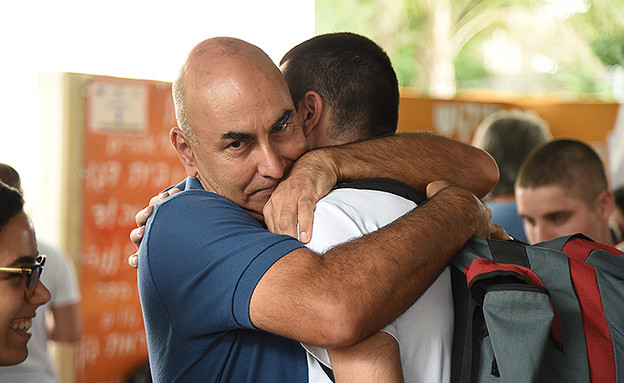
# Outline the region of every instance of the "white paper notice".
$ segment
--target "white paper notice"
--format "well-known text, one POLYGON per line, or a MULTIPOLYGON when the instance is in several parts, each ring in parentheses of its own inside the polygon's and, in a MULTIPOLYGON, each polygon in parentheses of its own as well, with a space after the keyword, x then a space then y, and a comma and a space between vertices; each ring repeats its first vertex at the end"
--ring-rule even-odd
POLYGON ((143 131, 147 128, 148 115, 148 90, 145 86, 137 85, 133 86, 123 85, 118 85, 95 81, 88 85, 88 99, 90 110, 90 115, 88 124, 90 131, 103 133, 110 132, 116 132, 139 133, 143 131))

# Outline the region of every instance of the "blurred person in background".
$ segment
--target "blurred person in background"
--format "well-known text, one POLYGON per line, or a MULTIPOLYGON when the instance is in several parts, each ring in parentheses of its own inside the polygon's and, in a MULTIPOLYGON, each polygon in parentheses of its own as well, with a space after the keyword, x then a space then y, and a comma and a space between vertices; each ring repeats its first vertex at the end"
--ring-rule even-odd
POLYGON ((499 167, 500 175, 499 181, 486 198, 486 205, 492 210, 492 221, 500 224, 510 235, 519 240, 527 243, 527 239, 524 229, 522 219, 518 214, 514 191, 514 186, 520 167, 531 151, 540 145, 552 139, 547 123, 540 118, 537 114, 529 111, 513 110, 502 110, 494 113, 486 117, 478 127, 472 141, 473 145, 488 152, 494 159, 499 167))

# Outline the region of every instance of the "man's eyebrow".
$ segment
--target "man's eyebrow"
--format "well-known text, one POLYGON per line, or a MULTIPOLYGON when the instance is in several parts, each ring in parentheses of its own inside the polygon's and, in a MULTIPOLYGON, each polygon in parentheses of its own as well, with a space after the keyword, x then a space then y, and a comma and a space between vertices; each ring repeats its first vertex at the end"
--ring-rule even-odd
MULTIPOLYGON (((234 131, 229 131, 231 132, 224 133, 221 137, 222 140, 248 140, 252 139, 255 135, 247 133, 234 131)), ((289 109, 284 112, 276 121, 272 126, 272 129, 278 128, 293 117, 294 111, 293 109, 289 109)))
POLYGON ((545 218, 553 218, 557 216, 564 215, 570 215, 572 212, 572 210, 560 210, 556 211, 550 212, 544 215, 545 218))
POLYGON ((231 131, 222 135, 222 140, 248 140, 252 138, 253 136, 252 134, 240 132, 231 131))
POLYGON ((273 125, 272 128, 277 128, 284 124, 287 121, 291 119, 294 113, 294 110, 290 109, 291 110, 286 110, 277 120, 273 125))

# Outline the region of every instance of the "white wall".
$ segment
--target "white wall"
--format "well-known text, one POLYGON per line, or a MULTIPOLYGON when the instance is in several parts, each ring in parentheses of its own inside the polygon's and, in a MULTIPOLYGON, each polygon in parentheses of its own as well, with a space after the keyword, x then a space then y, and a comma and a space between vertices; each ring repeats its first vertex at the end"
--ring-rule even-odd
POLYGON ((314 0, 195 0, 96 0, 34 0, 30 1, 3 1, 0 6, 3 21, 0 25, 0 162, 11 164, 20 172, 29 207, 36 209, 37 203, 44 203, 35 199, 35 188, 46 186, 37 184, 36 175, 37 84, 38 74, 48 72, 73 72, 170 81, 174 79, 189 50, 200 41, 211 36, 231 36, 241 38, 260 46, 277 62, 286 51, 314 34, 314 0))

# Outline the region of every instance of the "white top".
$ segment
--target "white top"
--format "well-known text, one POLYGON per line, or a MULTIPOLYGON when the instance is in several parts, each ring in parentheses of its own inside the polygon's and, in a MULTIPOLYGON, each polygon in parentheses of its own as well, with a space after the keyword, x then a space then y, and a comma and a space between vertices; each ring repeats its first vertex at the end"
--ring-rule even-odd
POLYGON ((28 343, 29 355, 23 363, 13 366, 0 367, 0 383, 49 383, 58 382, 47 348, 47 335, 45 327, 45 312, 53 307, 61 307, 77 303, 80 299, 75 270, 69 263, 64 253, 48 244, 38 241, 38 249, 40 254, 48 255, 41 280, 50 291, 51 297, 49 302, 37 309, 36 316, 32 322, 32 336, 28 343))
MULTIPOLYGON (((403 314, 383 330, 393 336, 399 344, 402 365, 405 382, 450 382, 450 365, 454 317, 450 273, 448 267, 429 289, 403 314)), ((416 207, 414 202, 391 193, 379 191, 344 188, 335 190, 322 199, 316 206, 312 238, 307 247, 322 254, 332 247, 376 230, 390 223, 416 207)), ((308 351, 325 364, 331 366, 326 350, 314 346, 304 345, 308 351)))

